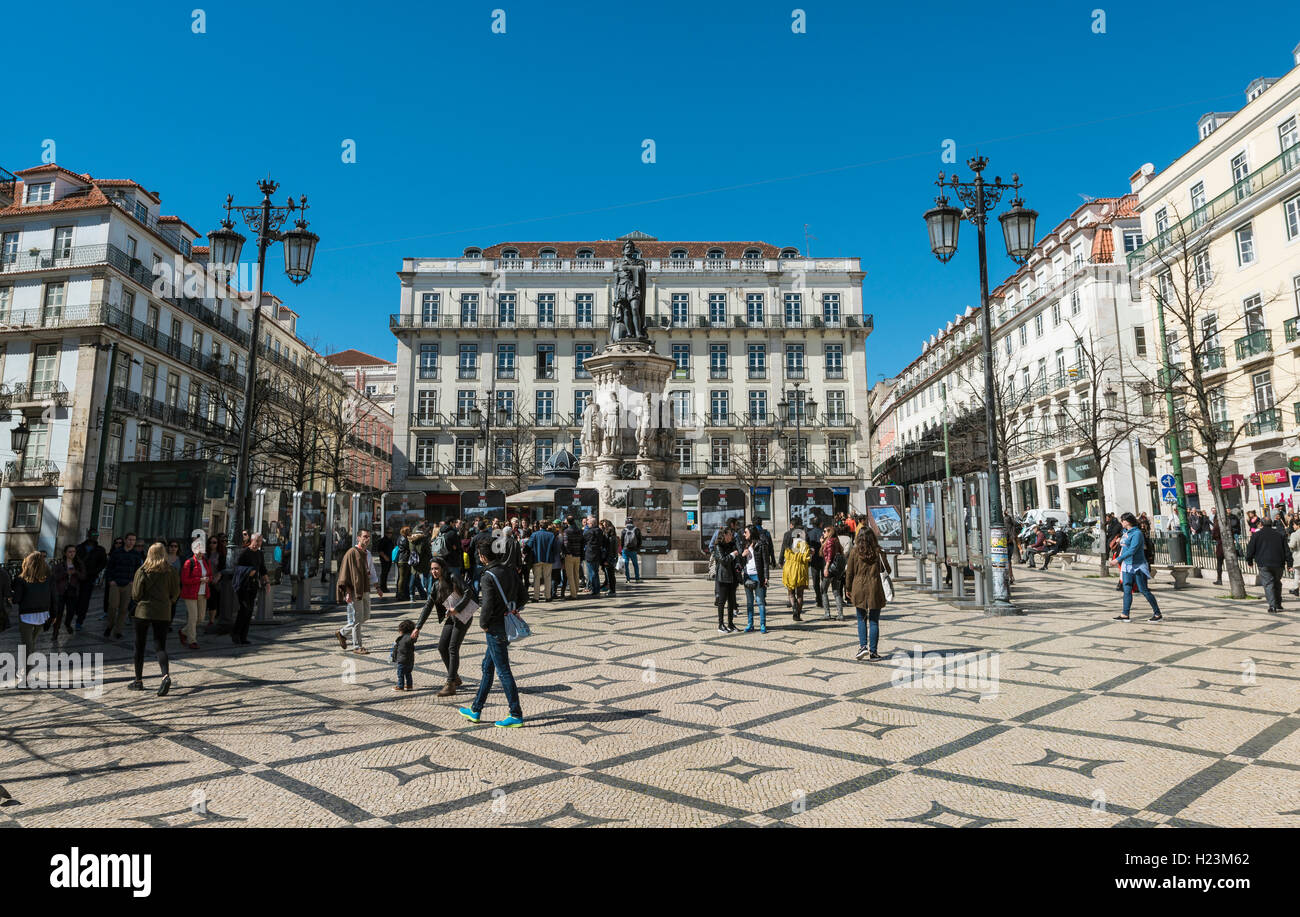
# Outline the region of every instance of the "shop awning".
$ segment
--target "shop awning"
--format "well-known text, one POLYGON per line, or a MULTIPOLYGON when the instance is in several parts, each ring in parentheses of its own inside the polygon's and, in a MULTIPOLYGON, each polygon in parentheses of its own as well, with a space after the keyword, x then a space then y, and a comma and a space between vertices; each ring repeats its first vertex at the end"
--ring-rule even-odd
POLYGON ((505 498, 507 505, 534 505, 553 504, 555 499, 555 489, 544 489, 527 490, 505 498))

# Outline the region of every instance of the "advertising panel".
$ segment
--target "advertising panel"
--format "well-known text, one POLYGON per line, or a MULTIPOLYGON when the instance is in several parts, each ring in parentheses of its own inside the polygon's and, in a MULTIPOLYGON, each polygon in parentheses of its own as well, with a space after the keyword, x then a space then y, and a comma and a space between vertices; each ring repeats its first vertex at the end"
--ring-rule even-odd
POLYGON ((669 490, 662 488, 629 488, 627 500, 627 516, 641 531, 641 552, 649 554, 666 554, 670 550, 672 510, 669 490))

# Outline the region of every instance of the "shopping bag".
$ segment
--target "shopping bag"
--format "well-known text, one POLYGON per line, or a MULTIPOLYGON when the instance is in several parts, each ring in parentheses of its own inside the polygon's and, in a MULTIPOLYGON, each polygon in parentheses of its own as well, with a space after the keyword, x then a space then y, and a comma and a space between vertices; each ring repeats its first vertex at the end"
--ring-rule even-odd
POLYGON ((881 580, 883 592, 886 602, 892 602, 894 598, 894 590, 892 584, 892 577, 887 573, 881 573, 881 580))
POLYGON ((626 559, 624 556, 620 556, 616 563, 616 571, 621 573, 625 571, 626 565, 626 559))
POLYGON ((512 612, 505 615, 505 625, 508 642, 513 643, 518 641, 531 635, 531 629, 520 614, 512 612))

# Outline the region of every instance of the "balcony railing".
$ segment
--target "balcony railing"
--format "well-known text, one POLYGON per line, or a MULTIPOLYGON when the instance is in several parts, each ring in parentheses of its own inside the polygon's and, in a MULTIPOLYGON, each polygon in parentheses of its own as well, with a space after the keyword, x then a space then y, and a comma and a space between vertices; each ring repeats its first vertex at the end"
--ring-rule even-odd
POLYGON ((1282 417, 1281 410, 1275 407, 1246 416, 1243 424, 1247 437, 1268 433, 1282 432, 1282 417))
POLYGON ((25 459, 21 462, 13 461, 6 463, 3 474, 3 483, 7 485, 23 485, 54 486, 58 484, 61 472, 57 465, 46 459, 25 459))
POLYGON ((750 380, 766 380, 768 375, 766 367, 751 367, 753 366, 747 368, 747 378, 750 380))
POLYGON ((730 370, 726 367, 711 366, 709 376, 710 380, 725 380, 730 378, 730 370))
POLYGON ((1284 328, 1285 340, 1288 344, 1300 341, 1300 315, 1286 320, 1284 323, 1284 328))
POLYGON ((806 372, 803 366, 796 367, 787 365, 785 369, 785 379, 806 379, 806 372))
POLYGON ((1221 347, 1209 347, 1201 355, 1201 368, 1203 372, 1210 372, 1226 368, 1226 358, 1225 349, 1221 347))
POLYGON ((505 317, 493 314, 465 315, 442 313, 436 315, 393 313, 390 317, 390 330, 451 329, 488 329, 499 328, 515 330, 524 329, 564 329, 593 330, 608 328, 608 315, 582 316, 575 314, 519 314, 505 317))
POLYGON ((1270 330, 1257 330, 1235 341, 1235 349, 1237 361, 1246 361, 1272 352, 1272 339, 1270 330))
POLYGON ((457 379, 464 380, 477 379, 479 374, 478 366, 470 367, 458 366, 458 372, 457 379))
POLYGON ((237 439, 237 433, 232 427, 210 419, 202 414, 190 411, 177 405, 170 405, 117 386, 112 389, 112 400, 114 408, 160 422, 171 427, 201 433, 205 438, 231 442, 237 439))
POLYGON ((1172 245, 1181 245, 1196 233, 1206 228, 1237 208, 1239 204, 1274 187, 1300 168, 1300 147, 1291 147, 1274 159, 1255 170, 1222 193, 1158 235, 1128 256, 1128 268, 1134 271, 1172 245))
POLYGON ((51 402, 60 407, 66 407, 70 397, 67 387, 59 380, 50 380, 31 383, 18 383, 10 385, 0 384, 0 399, 6 407, 51 402))

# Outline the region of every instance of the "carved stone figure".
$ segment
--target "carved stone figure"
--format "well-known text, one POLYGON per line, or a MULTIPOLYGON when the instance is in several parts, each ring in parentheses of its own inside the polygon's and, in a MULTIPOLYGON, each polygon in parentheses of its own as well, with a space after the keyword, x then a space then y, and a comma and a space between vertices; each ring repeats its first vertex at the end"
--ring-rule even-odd
POLYGON ((616 419, 607 417, 603 419, 602 425, 604 438, 603 443, 603 454, 607 456, 615 456, 620 452, 619 447, 619 432, 616 419))
POLYGON ((637 431, 637 438, 638 456, 649 457, 653 448, 653 430, 648 407, 643 407, 639 419, 637 431))
POLYGON ((614 296, 612 305, 613 315, 610 330, 610 342, 615 343, 621 340, 648 341, 645 312, 647 281, 646 266, 643 260, 635 256, 635 245, 629 240, 624 243, 622 261, 615 267, 614 296))
POLYGON ((582 439, 581 439, 584 457, 595 458, 601 456, 602 433, 599 415, 600 411, 594 404, 588 404, 584 413, 582 439))

